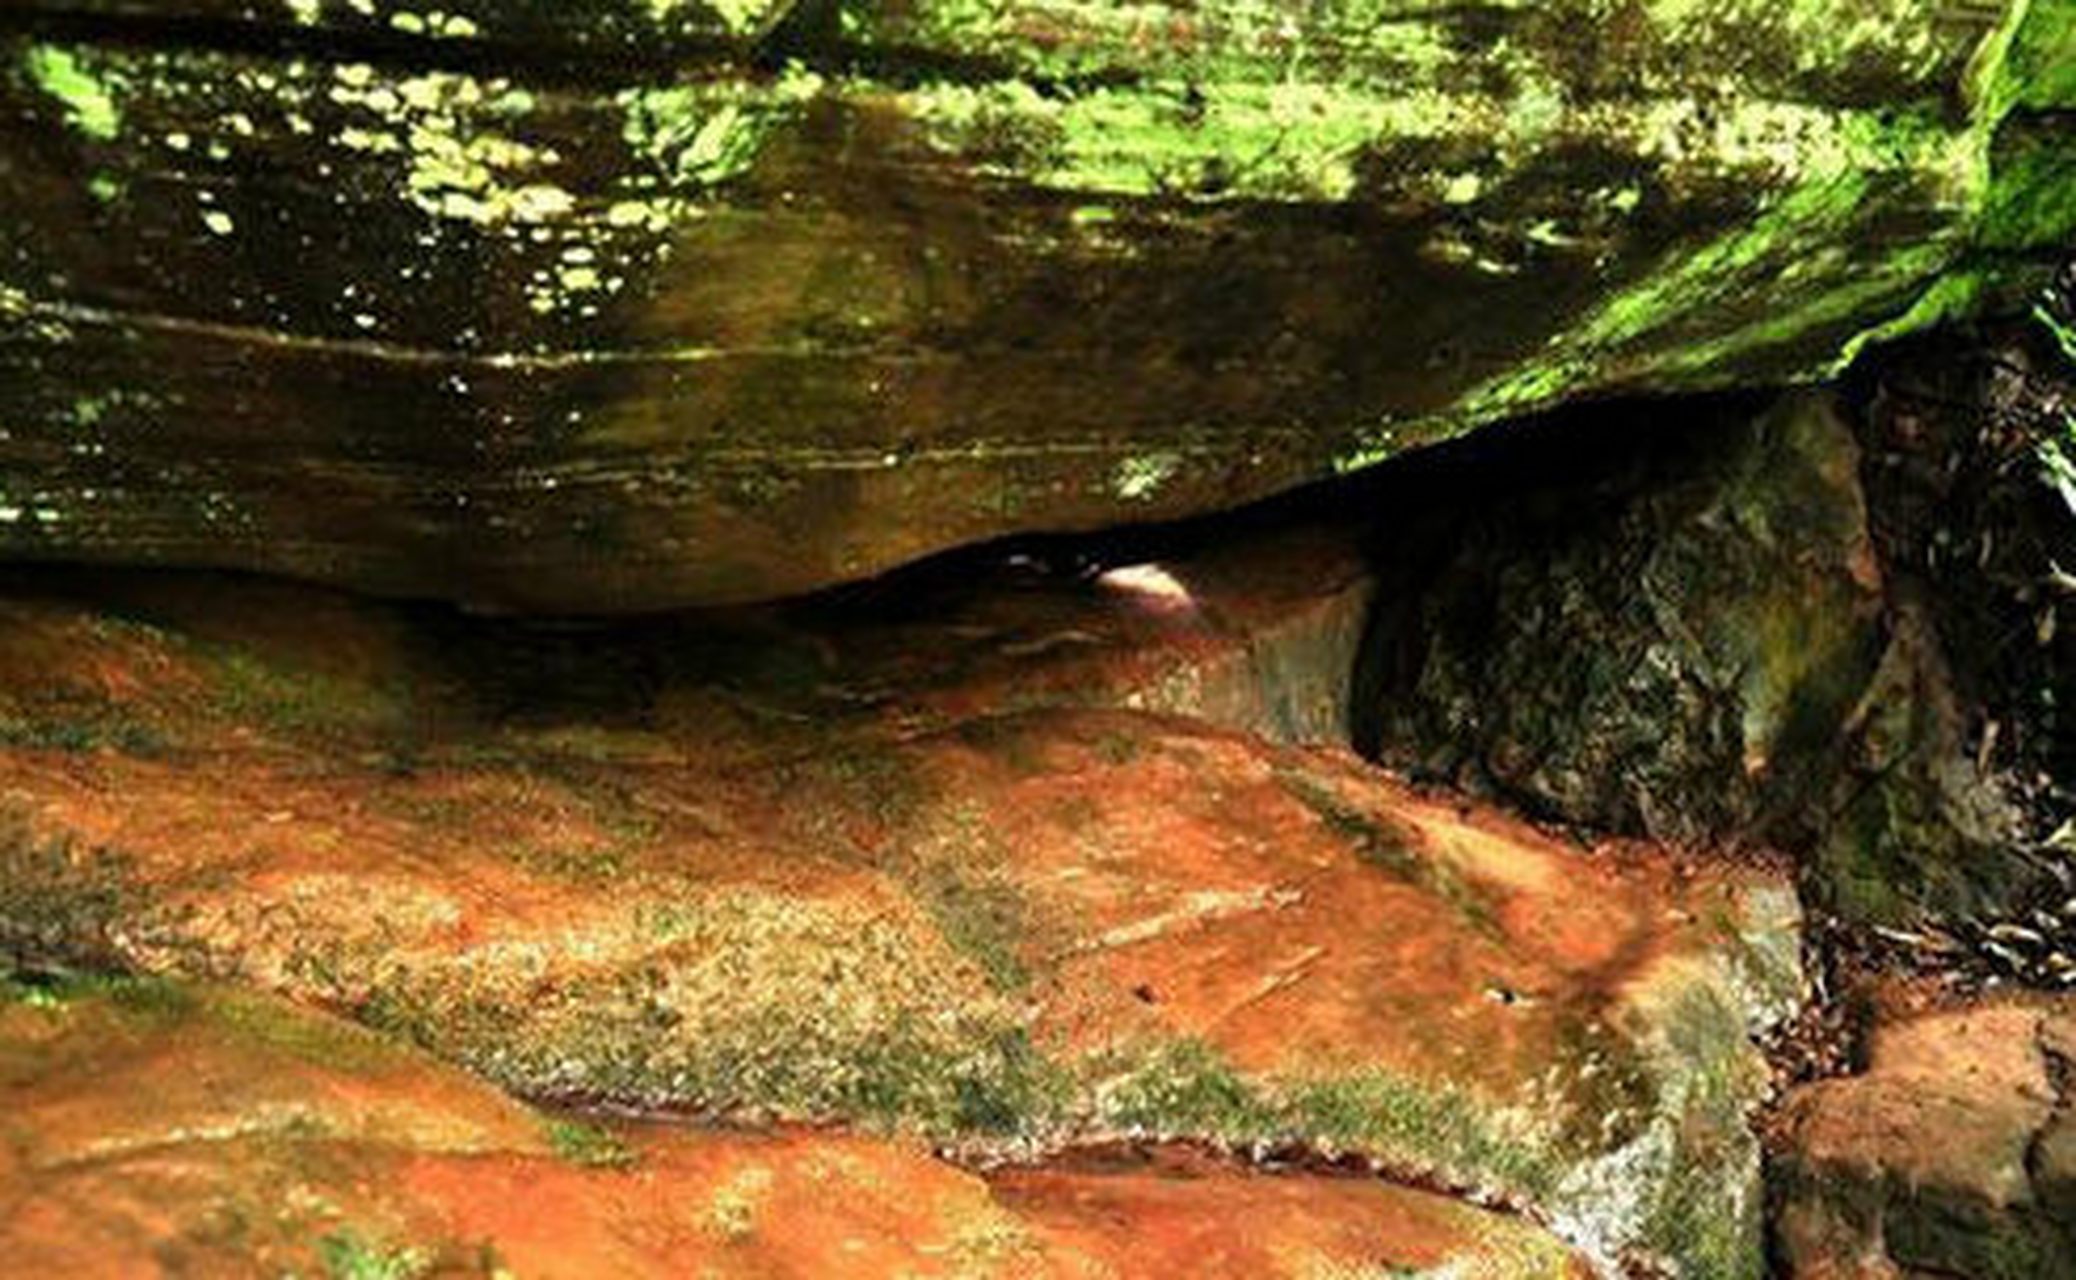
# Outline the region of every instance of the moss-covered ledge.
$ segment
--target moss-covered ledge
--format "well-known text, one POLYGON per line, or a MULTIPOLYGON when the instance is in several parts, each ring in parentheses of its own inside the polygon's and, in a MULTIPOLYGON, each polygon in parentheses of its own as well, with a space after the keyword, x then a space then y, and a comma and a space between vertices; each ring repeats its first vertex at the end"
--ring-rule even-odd
POLYGON ((1396 0, 1129 6, 965 0, 802 5, 603 0, 588 3, 182 0, 144 21, 115 0, 39 0, 0 21, 0 428, 0 553, 255 568, 524 609, 618 609, 793 592, 999 533, 1173 516, 1234 503, 1571 397, 1822 377, 1868 341, 2022 295, 2076 218, 2066 111, 2074 101, 2069 0, 1943 7, 1893 0, 1710 4, 1592 0, 1440 10, 1396 0))

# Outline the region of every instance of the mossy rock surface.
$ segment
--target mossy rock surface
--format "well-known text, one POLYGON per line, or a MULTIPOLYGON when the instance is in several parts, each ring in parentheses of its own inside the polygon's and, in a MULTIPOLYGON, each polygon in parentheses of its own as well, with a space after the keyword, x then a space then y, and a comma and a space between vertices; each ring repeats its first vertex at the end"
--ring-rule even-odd
POLYGON ((1866 335, 1902 331, 2024 288, 2068 232, 2068 0, 1935 7, 1900 0, 1704 5, 1583 0, 1460 10, 1384 0, 1125 6, 1065 3, 455 3, 193 0, 171 5, 36 0, 0 22, 0 550, 14 556, 247 567, 511 608, 578 612, 786 594, 1012 530, 1087 527, 1215 509, 1582 394, 1721 386, 1823 374, 1866 335))
POLYGON ((1300 580, 1176 560, 1153 592, 1076 579, 1053 599, 1027 583, 933 624, 881 622, 817 637, 784 610, 733 615, 751 646, 682 624, 577 633, 487 622, 251 581, 87 587, 75 575, 0 612, 0 668, 35 672, 13 707, 35 729, 75 711, 152 726, 151 747, 56 744, 42 731, 0 748, 0 784, 27 820, 0 843, 0 947, 34 968, 118 966, 172 975, 228 975, 358 1019, 521 1093, 757 1121, 845 1122, 996 1157, 1125 1138, 1353 1154, 1438 1185, 1483 1191, 1543 1214, 1566 1238, 1603 1261, 1636 1250, 1705 1276, 1758 1274, 1758 1151, 1745 1122, 1766 1084, 1752 1040, 1798 998, 1795 898, 1779 876, 1680 863, 1657 849, 1572 846, 1477 805, 1413 791, 1331 745, 1278 745, 1177 711, 1269 728, 1214 694, 1233 656, 1282 672, 1336 628, 1271 622, 1221 635, 1265 582, 1300 580), (329 730, 256 695, 314 669, 343 714, 329 730), (904 689, 893 677, 921 666, 940 681, 904 689))
POLYGON ((14 1275, 202 1274, 225 1277, 327 1276, 328 1280, 415 1280, 419 1277, 770 1275, 1100 1277, 1149 1266, 1292 1278, 1370 1269, 1508 1280, 1585 1280, 1586 1262, 1547 1231, 1515 1217, 1372 1178, 1262 1174, 1196 1151, 1094 1153, 1048 1165, 976 1173, 944 1162, 912 1143, 825 1131, 728 1132, 539 1114, 432 1058, 341 1021, 249 993, 147 980, 0 985, 0 1078, 10 1104, 0 1118, 0 1246, 14 1275))

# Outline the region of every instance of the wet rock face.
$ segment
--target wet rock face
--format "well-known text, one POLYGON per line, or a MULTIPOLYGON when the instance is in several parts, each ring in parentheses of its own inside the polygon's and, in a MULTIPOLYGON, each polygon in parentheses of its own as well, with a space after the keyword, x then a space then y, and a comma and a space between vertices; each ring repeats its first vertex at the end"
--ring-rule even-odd
POLYGON ((1794 1277, 1882 1276, 1931 1273, 2009 1280, 2076 1276, 2076 1131, 2070 1115, 2071 1050, 2076 1048, 2076 1010, 2066 1002, 1999 1002, 1896 1021, 1877 1030, 1866 1074, 1809 1085, 1789 1096, 1772 1171, 1779 1203, 1774 1234, 1787 1274, 1794 1277))
POLYGON ((1369 1178, 1267 1177, 1190 1154, 1083 1161, 975 1174, 932 1158, 914 1143, 815 1133, 730 1134, 628 1124, 610 1126, 533 1112, 461 1073, 336 1019, 220 987, 121 981, 24 988, 0 983, 0 1082, 10 1103, 0 1121, 0 1246, 14 1275, 170 1274, 363 1277, 562 1275, 627 1277, 952 1274, 1095 1277, 1177 1268, 1210 1274, 1298 1277, 1372 1270, 1548 1280, 1590 1275, 1583 1261, 1546 1232, 1518 1219, 1369 1178))
POLYGON ((29 0, 0 23, 0 551, 12 556, 243 567, 520 610, 593 611, 784 595, 1011 530, 1084 528, 1219 508, 1579 394, 1765 383, 1827 370, 1859 334, 1912 327, 2018 285, 2070 229, 2071 162, 2051 110, 2071 100, 2065 3, 1545 4, 1464 9, 1382 0, 1325 4, 721 3, 603 0, 582 4, 191 0, 148 7, 110 0, 29 0))
POLYGON ((17 591, 0 626, 0 667, 39 676, 10 680, 0 786, 22 818, 0 855, 0 942, 39 967, 90 964, 239 980, 356 1016, 523 1094, 670 1108, 746 1121, 803 1119, 920 1133, 958 1150, 995 1155, 1140 1136, 1337 1154, 1523 1207, 1598 1261, 1643 1256, 1697 1277, 1758 1274, 1758 1152, 1745 1120, 1767 1087, 1752 1039, 1798 997, 1796 903, 1781 877, 1689 865, 1637 846, 1574 847, 1469 802, 1414 792, 1332 744, 1309 744, 1312 696, 1234 702, 1235 668, 1275 673, 1297 691, 1317 652, 1347 662, 1365 594, 1313 580, 1326 555, 1301 538, 1251 559, 1190 558, 978 592, 907 618, 838 627, 794 609, 744 611, 699 630, 686 622, 588 634, 474 621, 251 583, 130 583, 17 591))

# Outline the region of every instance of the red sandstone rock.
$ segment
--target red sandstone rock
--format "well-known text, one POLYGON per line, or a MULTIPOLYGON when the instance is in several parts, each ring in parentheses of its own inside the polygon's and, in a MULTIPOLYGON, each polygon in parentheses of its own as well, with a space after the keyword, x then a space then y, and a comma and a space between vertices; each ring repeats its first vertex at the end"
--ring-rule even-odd
POLYGON ((1 851, 0 937, 29 959, 240 979, 389 1028, 516 1090, 756 1118, 851 1120, 996 1152, 1130 1134, 1327 1147, 1533 1206, 1604 1259, 1630 1248, 1733 1272, 1757 1254, 1756 1149, 1743 1120, 1765 1083, 1749 1039, 1795 998, 1794 898, 1777 877, 1688 866, 1640 847, 1580 848, 1450 798, 1419 795, 1334 746, 1281 746, 1174 710, 1297 738, 1326 731, 1361 580, 1186 559, 1138 585, 1033 581, 956 601, 939 622, 852 620, 800 609, 578 634, 463 620, 251 584, 138 584, 97 601, 15 596, 0 627, 0 684, 14 744, 0 751, 0 796, 25 822, 1 851))
POLYGON ((1897 1020, 1876 1029, 1867 1073, 1808 1085, 1790 1096, 1783 1117, 1775 1174, 1783 1190, 1776 1234, 1789 1275, 1809 1280, 1933 1273, 2010 1280, 2076 1276, 2076 1215, 2076 1163, 2072 1163, 2068 1046, 2076 1034, 2076 1006, 2066 1001, 2010 1000, 1897 1020))
POLYGON ((464 1076, 366 1031, 246 993, 152 983, 0 995, 0 1250, 13 1277, 70 1275, 679 1277, 686 1276, 1306 1276, 1386 1269, 1492 1278, 1585 1276, 1583 1265, 1550 1236, 1525 1222, 1372 1179, 1258 1175, 1221 1163, 1189 1160, 975 1174, 943 1163, 910 1144, 825 1133, 750 1134, 588 1123, 536 1115, 464 1076))

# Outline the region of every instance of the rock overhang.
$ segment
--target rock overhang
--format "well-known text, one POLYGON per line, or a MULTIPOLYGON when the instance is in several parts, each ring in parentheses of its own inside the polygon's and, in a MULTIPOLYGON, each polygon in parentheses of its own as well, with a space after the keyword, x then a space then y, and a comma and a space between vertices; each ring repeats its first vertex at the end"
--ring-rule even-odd
POLYGON ((2022 293, 2069 231, 2070 6, 2020 0, 1959 14, 1881 0, 1713 6, 1576 2, 1445 13, 1379 0, 1314 7, 914 3, 889 6, 402 4, 185 0, 141 22, 125 4, 39 0, 12 19, 0 92, 12 104, 0 198, 19 209, 0 248, 0 362, 7 368, 0 546, 15 556, 253 568, 504 608, 603 612, 789 594, 1009 531, 1099 527, 1213 510, 1579 396, 1774 382, 1824 376, 1862 343, 2022 293))

